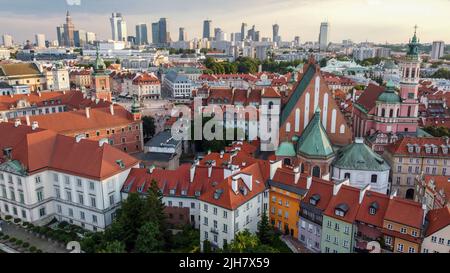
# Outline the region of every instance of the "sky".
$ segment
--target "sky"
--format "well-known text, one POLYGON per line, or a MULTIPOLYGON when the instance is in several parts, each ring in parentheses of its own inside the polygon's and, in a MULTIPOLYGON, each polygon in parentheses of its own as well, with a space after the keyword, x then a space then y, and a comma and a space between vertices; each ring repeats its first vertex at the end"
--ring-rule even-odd
POLYGON ((443 40, 450 44, 450 0, 12 0, 0 0, 0 35, 5 33, 13 35, 15 41, 22 42, 28 39, 33 40, 36 33, 44 33, 49 40, 56 40, 56 26, 64 23, 66 10, 70 11, 76 28, 95 32, 101 40, 111 38, 109 18, 112 12, 121 12, 128 24, 128 35, 135 35, 135 24, 156 22, 161 16, 167 18, 172 39, 178 40, 178 27, 185 27, 189 39, 201 36, 203 19, 212 19, 212 28, 219 27, 228 33, 239 32, 242 21, 251 26, 256 24, 256 29, 261 31, 261 37, 272 37, 272 25, 276 23, 280 25, 280 34, 284 40, 293 40, 294 36, 300 36, 301 41, 317 41, 320 23, 327 20, 330 25, 330 41, 340 42, 344 39, 350 39, 356 42, 370 41, 380 43, 406 43, 413 33, 413 25, 418 24, 418 35, 421 42, 431 42, 435 40, 443 40))

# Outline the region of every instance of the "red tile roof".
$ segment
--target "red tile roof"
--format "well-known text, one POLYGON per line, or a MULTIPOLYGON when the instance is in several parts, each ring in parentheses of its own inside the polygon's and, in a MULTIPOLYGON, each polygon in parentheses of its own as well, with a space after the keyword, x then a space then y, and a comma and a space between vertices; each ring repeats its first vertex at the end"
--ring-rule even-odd
POLYGON ((385 214, 389 204, 389 196, 377 192, 371 191, 366 191, 356 216, 356 220, 361 222, 375 226, 381 228, 383 227, 383 222, 385 214), (369 213, 370 207, 376 207, 376 211, 373 215, 369 213))
POLYGON ((333 196, 330 201, 327 208, 324 212, 324 215, 350 223, 353 223, 356 217, 359 207, 359 199, 360 189, 345 185, 342 185, 337 195, 333 196), (345 213, 343 217, 336 215, 335 212, 336 208, 341 205, 345 205, 348 209, 346 213, 345 213))
POLYGON ((309 203, 310 198, 315 195, 319 195, 320 199, 318 203, 316 204, 316 208, 317 208, 323 211, 328 207, 330 201, 333 196, 333 182, 327 181, 322 179, 318 179, 314 177, 310 188, 307 193, 303 199, 303 202, 307 202, 309 203))
POLYGON ((385 214, 385 220, 392 221, 401 224, 420 229, 422 228, 424 212, 420 203, 409 200, 404 199, 397 197, 393 197, 389 202, 389 204, 385 214))
POLYGON ((437 137, 404 137, 393 143, 387 146, 387 150, 391 153, 397 155, 406 155, 428 157, 435 157, 449 156, 449 151, 445 154, 442 148, 442 145, 447 146, 449 150, 450 148, 447 144, 445 139, 437 137), (414 148, 411 154, 408 150, 408 145, 417 145, 420 147, 420 151, 418 154, 414 148), (428 154, 426 151, 426 144, 429 148, 433 145, 438 148, 437 153, 434 153, 432 148, 428 154))
POLYGON ((123 171, 117 162, 118 159, 122 161, 126 169, 136 165, 140 161, 113 147, 108 144, 104 144, 100 147, 98 141, 82 140, 77 143, 75 139, 71 137, 60 135, 53 131, 40 129, 32 130, 31 127, 21 125, 17 127, 10 123, 0 123, 0 134, 2 137, 0 140, 0 149, 12 148, 12 159, 20 161, 29 173, 33 173, 45 169, 49 169, 63 172, 83 177, 102 180, 123 171))
POLYGON ((445 228, 450 225, 450 207, 443 207, 443 208, 432 210, 428 212, 426 218, 428 222, 428 224, 427 228, 425 232, 425 236, 427 237, 444 228, 445 228))
POLYGON ((372 110, 375 107, 376 101, 379 96, 385 89, 384 87, 375 85, 373 84, 369 84, 365 90, 359 97, 356 103, 360 105, 365 108, 368 112, 372 110))

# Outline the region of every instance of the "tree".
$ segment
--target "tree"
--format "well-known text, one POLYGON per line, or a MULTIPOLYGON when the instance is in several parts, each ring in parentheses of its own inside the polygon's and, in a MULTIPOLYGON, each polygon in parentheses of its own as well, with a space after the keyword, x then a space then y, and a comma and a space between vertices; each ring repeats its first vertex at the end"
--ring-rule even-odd
POLYGON ((105 248, 98 252, 101 253, 126 253, 125 246, 126 245, 122 242, 118 241, 113 241, 107 243, 105 248))
POLYGON ((157 251, 161 251, 164 243, 161 234, 158 224, 154 222, 146 222, 139 230, 139 234, 136 241, 136 251, 142 253, 149 253, 157 251))
POLYGON ((251 251, 255 249, 259 244, 259 240, 257 236, 252 234, 246 229, 246 230, 240 232, 236 234, 235 233, 235 238, 230 244, 228 248, 233 252, 244 253, 246 253, 251 251))
POLYGON ((153 117, 149 116, 144 116, 142 120, 143 120, 143 130, 144 138, 148 138, 146 139, 153 137, 155 133, 155 120, 153 117))
POLYGON ((439 69, 434 73, 431 75, 431 78, 442 78, 450 80, 450 70, 449 70, 445 68, 440 68, 442 69, 439 69))
POLYGON ((212 252, 212 248, 211 244, 208 240, 204 240, 203 243, 203 253, 210 253, 212 252))
POLYGON ((258 230, 256 234, 257 234, 259 241, 263 244, 270 244, 272 241, 275 234, 273 228, 269 222, 266 212, 267 211, 264 211, 261 220, 258 224, 258 230))

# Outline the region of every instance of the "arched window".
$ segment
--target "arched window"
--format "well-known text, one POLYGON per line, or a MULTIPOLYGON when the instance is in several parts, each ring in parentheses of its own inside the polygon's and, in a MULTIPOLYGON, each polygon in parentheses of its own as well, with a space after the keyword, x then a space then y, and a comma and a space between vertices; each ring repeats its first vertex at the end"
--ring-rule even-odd
POLYGON ((291 125, 288 121, 286 124, 286 132, 290 132, 291 128, 291 125))
POLYGON ((312 176, 320 178, 321 171, 319 166, 314 166, 312 170, 312 176))
POLYGON ((345 173, 344 175, 344 179, 350 179, 351 175, 350 173, 345 173))
POLYGON ((384 117, 385 115, 385 110, 383 107, 381 111, 381 116, 384 117))
POLYGON ((305 169, 304 165, 305 164, 301 163, 300 168, 301 173, 304 173, 305 169))
POLYGON ((400 115, 400 109, 397 109, 397 112, 396 117, 399 117, 400 115))
POLYGON ((408 199, 412 200, 414 197, 414 189, 411 188, 407 190, 406 193, 405 198, 408 199))
POLYGON ((345 125, 343 124, 341 124, 340 129, 340 134, 344 134, 345 132, 345 125))
POLYGON ((274 104, 271 100, 268 105, 268 109, 271 110, 273 108, 273 104, 274 104))
POLYGON ((390 109, 390 111, 389 116, 392 117, 393 117, 394 110, 392 109, 390 109))
POLYGON ((410 117, 412 108, 410 107, 412 106, 408 106, 407 117, 410 117))
POLYGON ((298 107, 295 112, 295 132, 299 132, 300 128, 300 110, 298 107))

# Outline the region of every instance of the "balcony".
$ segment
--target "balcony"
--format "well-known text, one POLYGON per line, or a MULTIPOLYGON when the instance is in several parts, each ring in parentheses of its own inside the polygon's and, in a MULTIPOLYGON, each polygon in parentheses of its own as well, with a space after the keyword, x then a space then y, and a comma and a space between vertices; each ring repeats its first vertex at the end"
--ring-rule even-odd
POLYGON ((217 228, 213 228, 213 226, 210 231, 211 231, 211 233, 215 234, 219 234, 219 230, 217 228))

